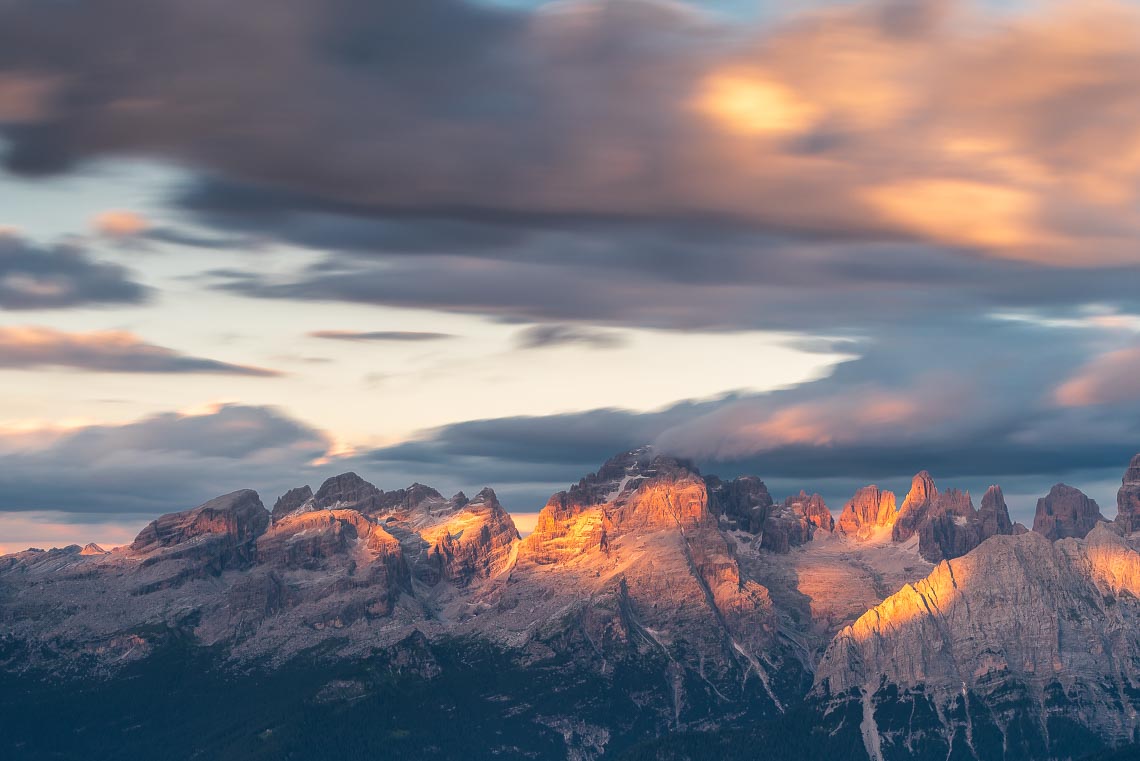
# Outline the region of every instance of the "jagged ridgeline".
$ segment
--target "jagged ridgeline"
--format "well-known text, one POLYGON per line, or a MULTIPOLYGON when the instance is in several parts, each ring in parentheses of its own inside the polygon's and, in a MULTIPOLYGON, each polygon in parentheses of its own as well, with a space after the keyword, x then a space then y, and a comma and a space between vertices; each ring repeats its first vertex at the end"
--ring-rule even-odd
POLYGON ((237 492, 153 521, 131 545, 108 551, 93 544, 0 557, 0 758, 338 759, 351 758, 559 758, 980 759, 1070 759, 1097 752, 1123 753, 1140 728, 1140 560, 1132 534, 1140 513, 1140 456, 1126 472, 1113 524, 1078 489, 1058 484, 1038 503, 1033 532, 1012 523, 1000 488, 990 488, 976 509, 968 492, 939 490, 929 473, 919 473, 903 501, 875 486, 860 489, 835 520, 820 496, 801 493, 777 502, 755 476, 725 481, 646 448, 623 453, 546 504, 532 533, 523 539, 491 489, 448 498, 423 484, 386 492, 351 473, 289 491, 268 511, 255 491, 237 492))

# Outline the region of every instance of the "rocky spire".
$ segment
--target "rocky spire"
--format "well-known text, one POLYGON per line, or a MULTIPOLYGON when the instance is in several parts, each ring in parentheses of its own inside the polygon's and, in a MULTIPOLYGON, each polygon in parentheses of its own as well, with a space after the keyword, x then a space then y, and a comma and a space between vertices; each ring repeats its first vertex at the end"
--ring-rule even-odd
POLYGON ((910 489, 899 511, 898 517, 892 529, 892 536, 895 541, 905 541, 915 534, 937 498, 939 493, 932 477, 928 471, 922 470, 913 477, 910 489))
POLYGON ((850 501, 846 504, 838 522, 839 532, 861 539, 868 538, 880 530, 893 526, 898 514, 896 508, 896 498, 893 492, 881 490, 875 484, 859 489, 850 501))
POLYGON ((1118 513, 1115 521, 1127 534, 1140 529, 1140 454, 1136 454, 1132 459, 1122 479, 1122 484, 1117 494, 1117 503, 1118 513))
POLYGON ((1101 514, 1098 504, 1076 488, 1061 483, 1052 487, 1048 495, 1038 500, 1033 526, 1033 530, 1052 540, 1069 537, 1084 538, 1098 522, 1106 520, 1101 514))
POLYGON ((1013 533, 1013 526, 1001 488, 997 485, 991 485, 983 496, 978 514, 980 537, 982 541, 996 535, 1007 535, 1013 533))

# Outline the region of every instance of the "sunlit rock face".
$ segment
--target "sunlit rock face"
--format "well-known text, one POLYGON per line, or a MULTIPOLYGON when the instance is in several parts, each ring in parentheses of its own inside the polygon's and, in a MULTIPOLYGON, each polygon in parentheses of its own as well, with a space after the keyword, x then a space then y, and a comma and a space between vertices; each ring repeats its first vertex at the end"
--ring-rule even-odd
POLYGON ((553 495, 540 513, 534 531, 521 543, 519 560, 543 564, 562 562, 597 549, 606 550, 611 537, 617 534, 637 530, 677 529, 692 528, 710 522, 709 495, 704 479, 682 462, 667 457, 653 456, 649 449, 637 449, 612 458, 596 473, 584 478, 569 490, 553 495))
MULTIPOLYGON (((513 554, 519 534, 510 516, 502 507, 492 489, 486 488, 469 501, 461 493, 450 502, 451 512, 438 514, 440 521, 419 532, 427 547, 427 564, 438 566, 441 578, 456 584, 465 585, 477 579, 491 578, 504 570, 513 562, 513 554)), ((421 506, 426 503, 418 495, 413 495, 409 501, 421 506)), ((439 495, 433 489, 427 498, 439 495)))
POLYGON ((1122 485, 1117 494, 1117 502, 1118 514, 1115 522, 1122 528, 1125 533, 1131 533, 1140 529, 1140 453, 1131 460, 1122 480, 1122 485))
POLYGON ((867 539, 892 528, 897 517, 896 500, 893 492, 880 490, 878 486, 872 485, 859 489, 854 496, 845 506, 837 523, 838 530, 844 534, 860 539, 867 539))
MULTIPOLYGON (((673 725, 693 720, 712 696, 736 696, 732 701, 749 700, 726 710, 777 711, 795 692, 787 692, 803 672, 798 661, 778 676, 776 664, 786 659, 777 643, 777 616, 767 588, 746 577, 711 505, 706 480, 687 463, 638 449, 614 458, 570 490, 554 495, 540 514, 535 531, 519 544, 518 557, 506 586, 496 593, 502 622, 512 622, 524 611, 552 620, 536 634, 544 642, 556 632, 581 632, 603 664, 663 659, 674 691, 669 708, 673 725)), ((771 503, 758 480, 752 479, 734 487, 743 504, 771 503)))
POLYGON ((347 553, 363 540, 367 540, 377 527, 364 516, 353 510, 316 510, 287 516, 276 522, 257 540, 257 555, 259 562, 283 568, 319 568, 324 561, 334 556, 347 553))
POLYGON ((1052 487, 1048 495, 1038 500, 1033 526, 1033 530, 1052 540, 1069 537, 1084 538, 1098 522, 1105 521, 1095 500, 1091 500, 1080 490, 1062 483, 1052 487))
POLYGON ((785 499, 784 506, 792 508, 795 512, 803 514, 814 527, 829 532, 834 531, 835 521, 822 496, 816 493, 809 496, 806 492, 801 490, 798 495, 790 496, 785 499))
POLYGON ((972 738, 977 745, 967 758, 1066 758, 1058 743, 1070 738, 1100 738, 1115 742, 1133 739, 1140 725, 1140 593, 1140 555, 1125 539, 1101 525, 1084 540, 1064 539, 1055 543, 1038 533, 992 538, 964 557, 939 564, 927 578, 904 587, 837 635, 817 667, 815 695, 834 704, 849 700, 865 702, 863 737, 872 758, 903 759, 918 746, 946 756, 954 742, 972 738), (897 716, 922 715, 921 721, 902 734, 894 720, 897 716))

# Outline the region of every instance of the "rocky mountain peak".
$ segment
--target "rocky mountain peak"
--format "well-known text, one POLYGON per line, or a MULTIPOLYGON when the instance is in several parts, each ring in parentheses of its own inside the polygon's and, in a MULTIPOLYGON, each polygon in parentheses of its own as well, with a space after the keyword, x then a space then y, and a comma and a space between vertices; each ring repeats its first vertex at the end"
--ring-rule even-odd
POLYGON ((760 548, 780 553, 788 552, 791 547, 802 545, 812 540, 815 531, 821 529, 830 532, 835 524, 821 496, 817 494, 808 496, 804 491, 798 495, 789 497, 782 503, 770 509, 762 525, 760 548))
POLYGON ((835 521, 822 496, 817 493, 809 495, 802 489, 799 494, 787 497, 784 502, 784 506, 804 515, 813 526, 829 532, 834 529, 835 521))
POLYGON ((314 504, 316 508, 326 509, 332 507, 351 507, 358 510, 365 511, 372 507, 381 495, 381 491, 375 486, 362 478, 354 472, 348 472, 329 478, 323 483, 314 496, 314 504))
POLYGON ((704 479, 708 489, 711 508, 726 528, 747 531, 755 534, 762 530, 764 522, 770 514, 774 502, 763 481, 754 476, 742 476, 726 482, 715 476, 709 476, 704 479))
POLYGON ((875 484, 858 489, 851 500, 847 502, 842 512, 837 525, 840 532, 861 539, 867 539, 893 526, 897 518, 896 498, 893 492, 881 489, 875 484))
POLYGON ((82 548, 79 555, 86 556, 99 556, 109 554, 109 552, 96 543, 89 543, 82 548))
POLYGON ((1060 483, 1053 486, 1047 496, 1038 500, 1033 527, 1033 531, 1041 534, 1054 541, 1065 537, 1084 538, 1097 523, 1106 520, 1101 514, 1098 505, 1077 488, 1060 483))
POLYGON ((1140 529, 1140 454, 1136 454, 1132 459, 1122 479, 1122 484, 1117 494, 1117 507, 1118 511, 1116 522, 1126 533, 1131 533, 1140 529))
POLYGON ((697 474, 696 469, 689 463, 656 453, 652 447, 646 446, 627 451, 607 460, 597 472, 586 476, 566 492, 568 503, 586 506, 611 502, 623 494, 632 492, 647 480, 660 477, 677 478, 687 474, 697 474))
POLYGON ((996 535, 1013 534, 1013 526, 1001 487, 997 485, 991 485, 983 496, 978 513, 978 518, 982 535, 986 538, 996 535))
POLYGON ((926 579, 908 584, 835 636, 816 670, 816 691, 830 696, 829 709, 836 712, 844 699, 864 718, 861 735, 871 759, 911 759, 910 742, 891 733, 888 716, 929 716, 918 733, 931 757, 954 757, 955 741, 974 728, 972 758, 1072 758, 1073 752, 1046 752, 1044 741, 1033 747, 1009 729, 1043 723, 1059 713, 1102 738, 1129 739, 1140 729, 1140 700, 1133 689, 1140 643, 1132 634, 1140 619, 1140 554, 1123 538, 1102 526, 1091 530, 1085 540, 1067 539, 1053 543, 1040 533, 997 537, 960 558, 938 564, 926 579), (994 732, 992 754, 979 747, 981 725, 994 732))
POLYGON ((155 548, 174 546, 200 536, 224 536, 232 538, 236 542, 245 542, 254 539, 266 529, 270 517, 256 491, 242 490, 215 498, 191 510, 164 515, 152 522, 138 534, 130 548, 137 552, 145 552, 155 548))
POLYGON ((466 504, 467 507, 486 506, 495 509, 503 509, 493 488, 489 487, 485 487, 477 493, 475 497, 466 504))
POLYGON ((271 518, 275 522, 289 514, 299 510, 312 500, 314 495, 310 486, 306 485, 292 489, 277 499, 271 514, 271 518))
POLYGON ((215 574, 227 568, 249 565, 255 558, 255 540, 269 527, 270 515, 254 490, 242 490, 218 497, 190 510, 165 515, 152 522, 139 533, 129 549, 133 553, 146 555, 146 564, 175 560, 183 564, 179 571, 162 583, 176 584, 182 579, 205 574, 215 574))
POLYGON ((934 479, 928 471, 924 470, 916 474, 912 479, 911 486, 900 508, 898 517, 892 529, 892 536, 895 541, 905 541, 916 533, 920 524, 924 521, 930 509, 936 501, 939 495, 934 479))

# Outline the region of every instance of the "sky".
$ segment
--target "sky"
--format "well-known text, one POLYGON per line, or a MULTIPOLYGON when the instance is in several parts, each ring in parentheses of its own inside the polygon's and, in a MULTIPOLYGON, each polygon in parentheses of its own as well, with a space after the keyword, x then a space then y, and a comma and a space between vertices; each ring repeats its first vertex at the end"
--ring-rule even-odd
POLYGON ((239 488, 256 488, 268 506, 287 489, 352 469, 387 490, 425 482, 446 493, 492 486, 524 527, 547 498, 618 452, 647 443, 722 476, 759 474, 778 498, 805 489, 822 493, 835 512, 859 485, 874 482, 903 494, 916 470, 976 494, 999 482, 1016 519, 1031 523, 1035 500, 1060 480, 1084 489, 1111 519, 1121 474, 1140 443, 1140 4, 1094 0, 1025 3, 915 0, 786 3, 682 0, 177 2, 173 0, 11 1, 0 4, 0 552, 77 543, 125 544, 152 518, 239 488))

